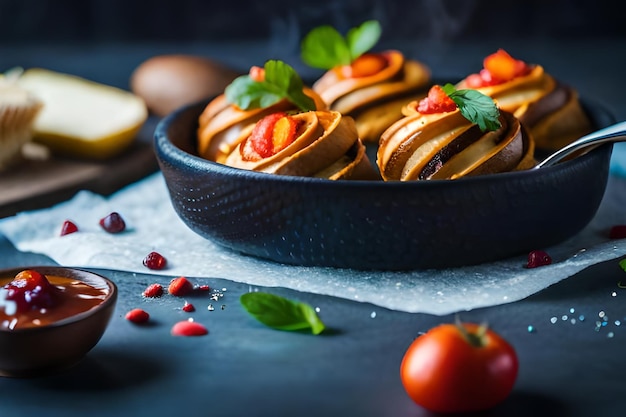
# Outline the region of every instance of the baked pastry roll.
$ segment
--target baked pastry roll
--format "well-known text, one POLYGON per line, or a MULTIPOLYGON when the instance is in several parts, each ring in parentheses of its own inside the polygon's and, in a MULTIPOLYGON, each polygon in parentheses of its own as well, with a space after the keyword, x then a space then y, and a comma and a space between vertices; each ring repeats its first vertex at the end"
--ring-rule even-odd
POLYGON ((350 65, 336 67, 327 71, 313 84, 312 88, 331 109, 354 118, 361 139, 366 142, 377 142, 382 132, 393 123, 402 117, 401 108, 409 101, 425 94, 430 84, 430 70, 426 65, 415 60, 406 59, 402 53, 396 50, 390 50, 378 53, 367 53, 362 55, 350 65))
POLYGON ((335 111, 311 111, 292 114, 281 112, 268 115, 252 126, 245 128, 234 142, 230 154, 225 157, 224 164, 237 168, 282 175, 324 178, 334 180, 344 179, 357 180, 371 180, 380 178, 365 153, 365 147, 359 138, 353 119, 335 111))
POLYGON ((383 179, 387 181, 396 180, 402 181, 440 179, 453 179, 465 176, 495 173, 529 168, 534 165, 534 142, 519 120, 511 113, 497 109, 492 115, 492 127, 488 128, 468 119, 458 106, 448 97, 444 96, 439 86, 434 86, 426 99, 409 103, 403 110, 406 116, 392 125, 382 134, 377 154, 377 164, 383 179))
POLYGON ((592 126, 580 103, 578 92, 570 86, 564 84, 546 72, 541 65, 527 63, 512 57, 505 51, 501 49, 484 59, 484 67, 479 73, 471 74, 459 82, 456 87, 460 89, 469 88, 475 89, 493 98, 502 110, 513 113, 530 132, 538 148, 553 150, 563 147, 580 137, 591 132, 592 126))
MULTIPOLYGON (((263 105, 263 99, 259 105, 243 108, 230 100, 225 92, 219 95, 209 102, 199 117, 197 133, 198 142, 197 149, 199 155, 204 158, 221 163, 230 155, 237 144, 237 140, 243 131, 250 127, 267 115, 278 112, 299 111, 303 110, 293 101, 286 97, 268 105, 263 105)), ((301 80, 289 66, 273 60, 271 68, 277 68, 275 76, 280 77, 284 72, 286 77, 293 77, 301 93, 310 98, 314 109, 327 109, 326 105, 319 95, 310 88, 303 86, 301 80), (285 67, 289 69, 289 72, 285 72, 285 67)), ((240 77, 241 80, 252 83, 256 82, 263 84, 265 80, 265 69, 256 66, 251 68, 249 76, 240 77)), ((262 92, 257 95, 262 96, 262 92)))

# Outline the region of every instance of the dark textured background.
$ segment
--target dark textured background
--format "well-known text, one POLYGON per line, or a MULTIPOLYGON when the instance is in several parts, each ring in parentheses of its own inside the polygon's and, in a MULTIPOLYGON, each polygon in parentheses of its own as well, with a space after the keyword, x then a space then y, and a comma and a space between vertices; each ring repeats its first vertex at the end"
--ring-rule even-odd
POLYGON ((616 71, 626 65, 626 28, 615 8, 616 2, 595 2, 584 0, 516 0, 498 1, 472 0, 256 0, 164 0, 142 1, 118 0, 0 0, 0 73, 18 65, 25 68, 37 66, 88 77, 93 75, 93 68, 106 66, 106 71, 100 71, 98 81, 127 88, 131 71, 144 60, 159 54, 188 53, 212 58, 243 72, 267 59, 279 59, 291 64, 307 81, 317 78, 321 73, 305 66, 299 58, 300 41, 309 30, 321 24, 333 25, 342 33, 368 19, 378 19, 383 27, 382 37, 375 50, 391 48, 400 49, 410 58, 418 59, 433 69, 433 76, 438 79, 455 79, 480 68, 484 56, 502 47, 517 58, 542 65, 565 83, 575 84, 583 96, 604 101, 619 118, 626 114, 626 107, 620 108, 622 93, 600 76, 601 72, 616 71), (587 51, 583 60, 578 53, 583 50, 587 51), (106 61, 115 55, 115 62, 106 61))
POLYGON ((585 38, 603 36, 625 36, 626 27, 609 2, 555 0, 551 1, 533 0, 484 1, 458 0, 266 0, 262 1, 240 0, 221 1, 193 0, 165 0, 143 1, 121 0, 1 0, 0 5, 0 42, 55 42, 161 41, 209 41, 227 39, 273 38, 278 39, 298 37, 318 24, 331 24, 343 32, 366 19, 375 18, 382 23, 384 30, 383 41, 399 38, 420 40, 433 39, 452 41, 476 37, 510 36, 527 38, 550 37, 585 38))

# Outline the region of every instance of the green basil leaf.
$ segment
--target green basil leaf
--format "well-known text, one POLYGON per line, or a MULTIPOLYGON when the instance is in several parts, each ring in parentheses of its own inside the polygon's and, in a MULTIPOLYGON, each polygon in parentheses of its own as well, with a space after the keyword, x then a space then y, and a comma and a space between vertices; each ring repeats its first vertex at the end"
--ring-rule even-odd
POLYGON ((264 82, 257 82, 253 80, 247 75, 243 75, 238 77, 225 88, 225 95, 228 102, 234 104, 238 107, 243 110, 258 108, 264 108, 272 105, 284 98, 280 92, 272 91, 271 86, 264 82))
POLYGON ((345 38, 333 27, 326 25, 315 28, 308 33, 301 42, 301 57, 304 63, 312 67, 327 70, 340 66, 349 65, 358 57, 372 48, 379 40, 381 33, 381 28, 380 23, 374 20, 370 20, 365 22, 358 27, 350 29, 345 38))
POLYGON ((454 86, 448 83, 442 87, 444 91, 457 105, 462 115, 471 122, 477 124, 482 131, 494 131, 501 127, 499 119, 500 113, 493 99, 479 91, 470 89, 456 90, 454 86))
POLYGON ((347 34, 346 39, 349 46, 352 62, 361 55, 374 47, 380 38, 382 30, 379 21, 371 20, 363 23, 358 27, 351 29, 347 34))
POLYGON ((335 28, 325 25, 313 29, 307 34, 301 43, 301 58, 308 66, 327 70, 340 65, 349 65, 351 62, 350 48, 342 36, 335 28))
POLYGON ((303 111, 315 110, 315 101, 304 93, 304 84, 301 78, 293 68, 284 62, 276 60, 271 60, 266 62, 265 67, 265 82, 276 88, 276 92, 282 92, 284 98, 286 98, 303 111))
POLYGON ((262 323, 275 329, 291 331, 296 330, 310 329, 313 334, 319 334, 326 328, 313 308, 309 305, 305 303, 293 301, 277 295, 263 292, 251 292, 241 295, 240 301, 246 311, 262 323))
POLYGON ((260 82, 255 81, 248 75, 243 75, 238 77, 226 87, 225 94, 227 101, 244 110, 269 107, 283 99, 287 99, 303 111, 315 110, 315 100, 303 93, 304 85, 301 79, 295 70, 287 64, 281 61, 275 61, 271 60, 266 62, 264 69, 265 71, 265 80, 260 82))

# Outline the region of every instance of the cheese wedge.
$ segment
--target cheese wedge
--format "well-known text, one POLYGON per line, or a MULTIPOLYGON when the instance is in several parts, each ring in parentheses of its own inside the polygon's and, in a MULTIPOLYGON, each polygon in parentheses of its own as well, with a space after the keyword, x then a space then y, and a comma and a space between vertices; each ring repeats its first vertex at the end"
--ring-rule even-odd
POLYGON ((130 146, 148 117, 148 112, 144 100, 128 91, 75 76, 39 68, 33 68, 25 71, 19 79, 19 84, 40 99, 44 105, 34 124, 34 140, 50 148, 53 153, 73 157, 95 159, 107 159, 119 154, 130 146))

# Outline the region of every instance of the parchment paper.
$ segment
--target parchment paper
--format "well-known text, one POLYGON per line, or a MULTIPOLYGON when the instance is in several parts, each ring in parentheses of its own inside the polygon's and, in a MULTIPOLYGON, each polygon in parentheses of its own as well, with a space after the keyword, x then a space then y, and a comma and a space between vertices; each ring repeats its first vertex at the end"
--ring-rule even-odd
POLYGON ((174 213, 161 172, 154 174, 121 190, 108 198, 83 190, 70 200, 48 209, 26 212, 0 220, 0 230, 19 250, 45 254, 63 266, 102 268, 176 276, 224 278, 257 286, 280 286, 302 291, 330 295, 364 302, 399 311, 444 314, 519 300, 572 275, 593 264, 626 255, 626 239, 608 240, 608 231, 612 225, 626 224, 626 196, 623 192, 625 179, 620 177, 626 163, 612 161, 612 175, 602 204, 595 218, 587 228, 570 240, 547 250, 555 262, 551 265, 530 269, 525 268, 526 255, 483 265, 443 270, 427 270, 404 272, 367 272, 326 268, 288 266, 244 256, 222 248, 192 232, 174 213), (120 213, 127 223, 127 230, 120 234, 109 234, 99 226, 98 220, 113 211, 120 213), (150 251, 158 251, 168 259, 168 268, 160 271, 149 271, 141 262, 150 251), (60 237, 60 226, 67 218, 78 224, 79 232, 60 237))

